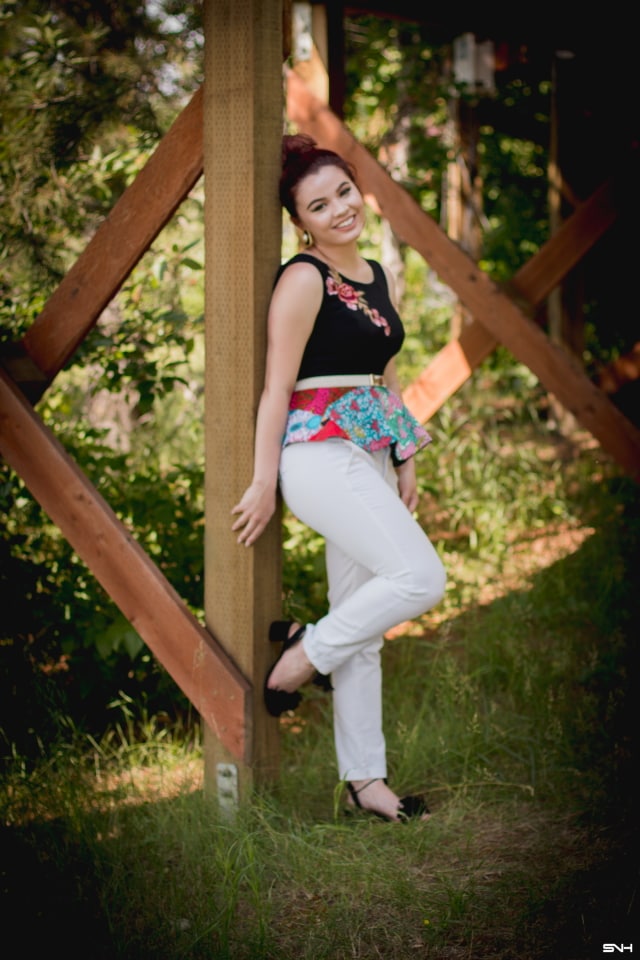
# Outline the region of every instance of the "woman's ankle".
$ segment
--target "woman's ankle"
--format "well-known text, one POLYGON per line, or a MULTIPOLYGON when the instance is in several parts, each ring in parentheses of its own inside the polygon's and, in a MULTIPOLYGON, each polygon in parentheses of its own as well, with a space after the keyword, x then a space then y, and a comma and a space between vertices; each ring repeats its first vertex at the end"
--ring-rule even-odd
POLYGON ((315 671, 304 650, 301 638, 283 653, 279 661, 275 666, 269 679, 268 686, 273 689, 281 689, 292 693, 311 678, 315 671))

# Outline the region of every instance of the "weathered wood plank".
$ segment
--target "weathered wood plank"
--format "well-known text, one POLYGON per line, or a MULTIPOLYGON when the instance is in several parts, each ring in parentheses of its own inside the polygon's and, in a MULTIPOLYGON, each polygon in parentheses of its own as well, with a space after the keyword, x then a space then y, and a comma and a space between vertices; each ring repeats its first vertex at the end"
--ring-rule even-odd
POLYGON ((201 87, 178 117, 149 160, 100 226, 86 248, 56 289, 24 337, 22 343, 27 353, 50 382, 72 355, 127 277, 200 177, 203 167, 202 128, 202 110, 203 92, 201 87))
MULTIPOLYGON (((267 715, 263 701, 263 681, 274 656, 267 639, 269 622, 281 616, 281 525, 276 516, 252 549, 239 547, 232 525, 231 511, 252 479, 255 415, 264 381, 268 305, 280 257, 282 215, 276 189, 280 172, 283 101, 282 84, 282 12, 280 0, 209 0, 205 6, 205 240, 206 258, 205 281, 205 606, 207 622, 251 681, 253 692, 248 722, 253 754, 246 765, 237 765, 240 794, 246 795, 252 784, 279 773, 279 723, 267 715)), ((218 743, 205 735, 205 782, 214 784, 216 767, 226 759, 218 743)))
POLYGON ((302 130, 310 134, 322 145, 338 152, 356 167, 359 180, 365 194, 371 194, 399 237, 418 251, 486 330, 532 370, 543 384, 599 442, 602 447, 631 475, 640 477, 640 433, 590 380, 576 361, 558 345, 550 341, 544 333, 439 227, 355 139, 326 105, 313 96, 294 72, 288 71, 287 106, 289 118, 302 130))
POLYGON ((99 495, 56 439, 41 422, 29 403, 4 372, 0 371, 0 454, 22 478, 31 492, 139 634, 231 754, 242 760, 251 750, 246 734, 250 686, 227 654, 191 613, 166 579, 99 495))

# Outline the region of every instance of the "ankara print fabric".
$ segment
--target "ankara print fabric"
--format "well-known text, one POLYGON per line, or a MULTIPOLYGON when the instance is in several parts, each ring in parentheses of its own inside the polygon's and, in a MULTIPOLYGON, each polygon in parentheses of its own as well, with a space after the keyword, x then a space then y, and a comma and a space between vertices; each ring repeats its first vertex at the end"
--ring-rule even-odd
POLYGON ((282 446, 299 442, 314 442, 334 438, 346 439, 370 452, 390 447, 393 463, 398 466, 431 442, 431 437, 412 415, 396 394, 385 387, 365 387, 352 388, 317 388, 293 392, 282 446))

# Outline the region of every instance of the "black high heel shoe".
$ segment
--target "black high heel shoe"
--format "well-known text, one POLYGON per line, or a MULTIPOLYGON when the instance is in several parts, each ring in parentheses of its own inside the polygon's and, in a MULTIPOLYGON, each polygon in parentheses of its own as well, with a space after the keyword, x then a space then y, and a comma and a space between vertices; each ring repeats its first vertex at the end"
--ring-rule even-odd
MULTIPOLYGON (((273 670, 285 652, 301 639, 305 630, 304 626, 299 627, 290 637, 289 632, 294 621, 273 621, 269 629, 269 641, 274 642, 281 642, 283 646, 280 654, 267 675, 264 686, 264 699, 267 710, 272 716, 278 717, 285 711, 295 709, 302 699, 302 695, 297 691, 291 692, 269 688, 268 682, 273 670)), ((313 684, 327 691, 333 690, 329 677, 316 672, 312 680, 313 684)))
MULTIPOLYGON (((431 813, 423 796, 417 795, 409 795, 401 799, 402 808, 397 811, 400 822, 406 823, 410 819, 419 818, 425 814, 431 813)), ((377 780, 381 778, 374 778, 356 790, 351 783, 347 781, 346 784, 350 796, 355 806, 363 812, 371 815, 386 822, 398 822, 383 814, 363 807, 357 795, 377 780)))
MULTIPOLYGON (((304 635, 304 626, 299 627, 290 637, 289 633, 294 621, 273 621, 269 629, 269 642, 281 642, 283 646, 279 656, 271 668, 265 680, 264 689, 264 698, 267 711, 273 716, 279 716, 285 711, 295 709, 303 698, 299 691, 290 692, 269 688, 268 683, 271 673, 282 656, 289 649, 304 635)), ((316 672, 312 680, 312 684, 330 693, 333 689, 329 676, 316 672)))
POLYGON ((265 679, 263 693, 265 705, 269 714, 278 718, 283 712, 295 709, 301 701, 302 697, 298 690, 291 692, 278 689, 273 689, 268 686, 268 682, 275 667, 286 651, 302 638, 304 631, 304 626, 299 627, 290 637, 289 632, 292 622, 276 621, 269 626, 269 642, 282 642, 282 649, 277 659, 267 674, 265 679))

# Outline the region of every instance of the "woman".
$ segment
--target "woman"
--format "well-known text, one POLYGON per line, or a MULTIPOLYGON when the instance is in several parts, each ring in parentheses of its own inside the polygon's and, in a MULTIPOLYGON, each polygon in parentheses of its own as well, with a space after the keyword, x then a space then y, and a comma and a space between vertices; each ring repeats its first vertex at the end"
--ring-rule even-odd
POLYGON ((429 811, 421 797, 400 798, 387 783, 385 742, 382 728, 381 651, 384 633, 394 625, 422 614, 442 598, 446 577, 436 551, 412 515, 418 500, 413 454, 431 439, 401 403, 401 390, 393 359, 405 336, 392 300, 392 280, 378 263, 361 258, 357 243, 364 225, 364 203, 351 167, 336 153, 318 148, 312 139, 300 135, 284 137, 280 199, 304 237, 306 250, 281 267, 270 302, 265 383, 257 414, 253 481, 233 510, 238 542, 250 547, 257 540, 275 511, 277 483, 291 512, 325 538, 330 612, 315 624, 272 624, 270 639, 283 641, 282 652, 265 680, 265 704, 274 716, 298 705, 298 688, 318 674, 331 677, 333 688, 334 736, 340 780, 347 782, 350 803, 386 820, 401 821, 412 815, 426 820, 429 811))

